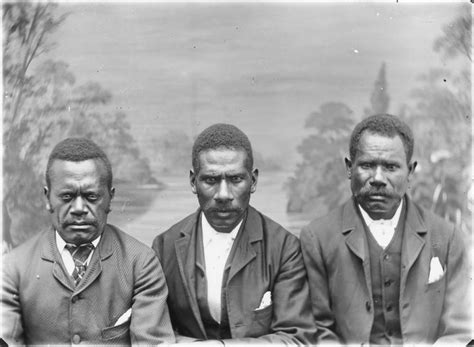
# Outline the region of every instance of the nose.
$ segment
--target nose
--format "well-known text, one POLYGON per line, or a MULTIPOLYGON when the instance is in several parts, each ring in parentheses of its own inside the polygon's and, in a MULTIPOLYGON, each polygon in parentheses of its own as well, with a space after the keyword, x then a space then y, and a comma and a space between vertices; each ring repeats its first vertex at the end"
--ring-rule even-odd
POLYGON ((79 216, 87 213, 86 205, 82 197, 79 196, 74 199, 74 200, 71 207, 71 214, 75 215, 79 215, 79 216))
POLYGON ((370 183, 372 186, 377 187, 382 187, 386 186, 386 178, 382 167, 380 166, 376 166, 378 167, 375 167, 370 183))
POLYGON ((218 190, 216 194, 215 199, 219 201, 227 201, 232 200, 232 195, 230 191, 228 183, 227 184, 226 180, 221 180, 220 184, 219 185, 218 190))

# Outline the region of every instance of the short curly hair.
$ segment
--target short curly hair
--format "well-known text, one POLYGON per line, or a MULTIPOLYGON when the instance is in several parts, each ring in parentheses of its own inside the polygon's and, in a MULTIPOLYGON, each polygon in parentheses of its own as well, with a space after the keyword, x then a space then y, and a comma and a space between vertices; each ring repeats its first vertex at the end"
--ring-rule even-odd
POLYGON ((57 144, 53 149, 48 159, 45 178, 46 180, 47 187, 50 188, 51 181, 50 176, 50 170, 55 160, 60 160, 78 162, 88 160, 90 159, 99 161, 103 163, 106 170, 106 178, 109 191, 112 187, 113 176, 110 162, 104 151, 96 144, 92 141, 86 138, 66 138, 57 144))
POLYGON ((253 168, 253 156, 251 144, 247 136, 239 129, 234 125, 222 123, 218 123, 210 126, 202 131, 197 137, 192 148, 192 163, 193 169, 197 174, 200 168, 199 154, 204 151, 212 149, 218 149, 223 148, 235 150, 243 150, 247 153, 245 167, 251 172, 253 168))
POLYGON ((377 114, 364 119, 356 125, 351 135, 349 149, 351 162, 355 160, 356 153, 358 149, 360 139, 364 131, 389 137, 393 137, 399 135, 403 143, 405 151, 407 163, 409 163, 413 155, 414 141, 413 134, 409 126, 398 117, 388 114, 377 114))

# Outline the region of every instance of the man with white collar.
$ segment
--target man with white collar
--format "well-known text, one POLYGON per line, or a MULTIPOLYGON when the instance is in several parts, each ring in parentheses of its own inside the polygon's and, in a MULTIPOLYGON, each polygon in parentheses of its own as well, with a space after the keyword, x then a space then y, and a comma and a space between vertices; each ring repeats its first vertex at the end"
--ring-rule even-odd
POLYGON ((417 163, 412 158, 414 141, 410 128, 397 117, 389 115, 375 115, 361 121, 352 132, 350 143, 350 158, 345 159, 353 197, 343 205, 325 216, 310 223, 301 233, 301 244, 309 279, 313 310, 321 343, 342 343, 390 345, 413 343, 456 343, 467 344, 470 340, 470 273, 462 233, 445 221, 415 204, 406 194, 407 189, 417 163))
POLYGON ((57 144, 49 156, 46 172, 46 184, 44 188, 46 207, 50 214, 52 227, 43 231, 8 254, 3 264, 3 279, 0 306, 2 317, 1 337, 10 345, 85 344, 99 345, 104 344, 127 345, 170 343, 175 341, 166 303, 167 288, 163 272, 157 258, 152 250, 114 226, 106 223, 115 189, 112 185, 112 170, 107 155, 93 142, 84 138, 68 138, 57 144))
POLYGON ((246 135, 236 127, 228 124, 216 124, 204 130, 197 138, 193 146, 190 179, 191 189, 197 196, 200 206, 198 210, 155 238, 153 246, 163 266, 169 289, 168 303, 172 323, 179 343, 206 339, 206 343, 254 343, 311 344, 315 342, 315 326, 312 318, 307 279, 298 239, 276 223, 249 205, 250 195, 256 191, 258 170, 253 168, 253 156, 250 143, 246 135))

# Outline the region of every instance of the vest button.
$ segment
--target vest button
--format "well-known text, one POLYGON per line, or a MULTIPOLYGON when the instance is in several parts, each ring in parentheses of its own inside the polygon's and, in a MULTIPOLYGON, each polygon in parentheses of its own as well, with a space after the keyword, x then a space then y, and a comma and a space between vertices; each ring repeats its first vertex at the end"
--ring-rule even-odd
POLYGON ((384 283, 385 288, 386 287, 389 287, 391 284, 392 283, 390 279, 386 279, 384 283))
POLYGON ((77 334, 75 334, 72 339, 73 344, 79 344, 81 341, 81 339, 79 335, 77 334))
POLYGON ((77 296, 73 296, 71 300, 73 302, 71 303, 76 303, 78 299, 78 297, 77 296))
POLYGON ((369 301, 365 301, 367 302, 364 304, 366 304, 366 308, 369 313, 371 310, 371 303, 369 301))
POLYGON ((386 309, 386 310, 390 312, 391 310, 392 312, 393 306, 392 308, 392 304, 387 304, 386 309))
POLYGON ((383 258, 386 262, 387 261, 390 259, 390 255, 386 254, 385 254, 383 258))

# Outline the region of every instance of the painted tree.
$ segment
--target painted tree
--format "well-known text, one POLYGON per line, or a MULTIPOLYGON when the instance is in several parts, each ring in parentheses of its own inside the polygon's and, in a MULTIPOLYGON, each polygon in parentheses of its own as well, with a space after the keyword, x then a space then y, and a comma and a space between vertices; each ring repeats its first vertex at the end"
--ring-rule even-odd
POLYGON ((428 208, 455 223, 466 231, 470 231, 471 219, 468 203, 467 194, 471 189, 471 153, 472 149, 471 128, 471 110, 472 88, 470 74, 472 58, 470 42, 472 21, 469 8, 460 5, 460 15, 443 27, 443 34, 434 41, 433 49, 440 53, 445 62, 445 68, 433 69, 419 77, 420 86, 411 92, 415 105, 408 111, 407 118, 414 130, 416 138, 416 155, 420 162, 418 173, 412 189, 412 196, 428 208))
POLYGON ((304 139, 297 149, 302 157, 302 162, 298 164, 294 176, 289 179, 287 186, 289 197, 287 208, 287 212, 311 212, 320 215, 340 204, 348 196, 347 189, 347 181, 344 166, 344 157, 347 152, 347 140, 354 125, 355 121, 352 110, 344 104, 339 102, 329 102, 321 105, 319 111, 311 113, 306 120, 305 128, 311 130, 311 134, 304 139))
POLYGON ((75 77, 66 62, 37 59, 55 47, 50 37, 66 17, 57 15, 57 5, 49 3, 17 3, 3 4, 4 58, 3 62, 4 80, 3 126, 4 154, 3 226, 4 244, 17 245, 39 231, 47 223, 42 194, 42 188, 47 157, 53 146, 62 139, 69 136, 82 136, 89 137, 103 147, 110 157, 117 177, 145 183, 151 181, 151 171, 147 161, 141 157, 138 147, 132 136, 130 127, 123 113, 108 113, 103 110, 112 101, 112 95, 97 83, 91 82, 77 86, 75 77))
POLYGON ((370 116, 370 115, 387 113, 389 108, 390 98, 388 94, 387 84, 386 77, 386 70, 385 63, 382 63, 379 71, 378 76, 374 84, 374 88, 371 94, 370 99, 370 107, 364 109, 365 116, 370 116))

